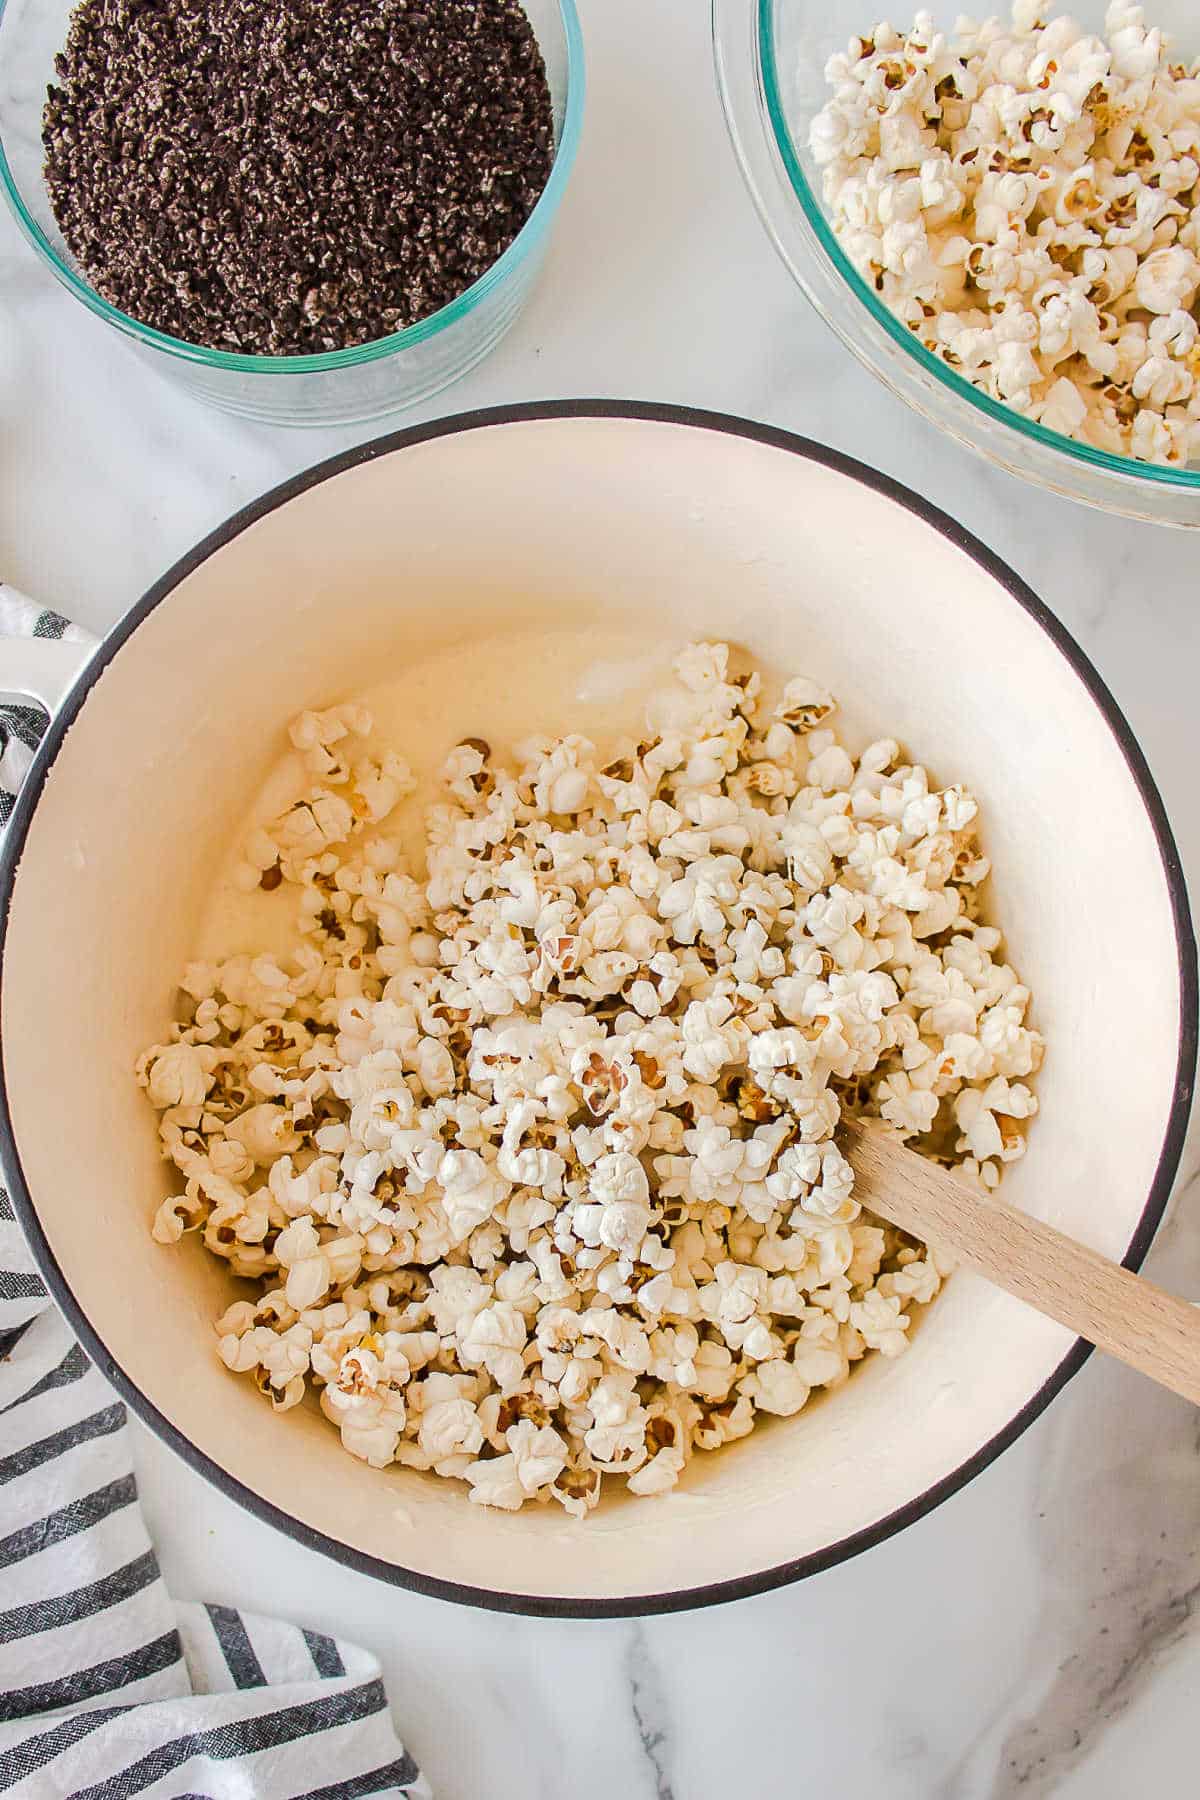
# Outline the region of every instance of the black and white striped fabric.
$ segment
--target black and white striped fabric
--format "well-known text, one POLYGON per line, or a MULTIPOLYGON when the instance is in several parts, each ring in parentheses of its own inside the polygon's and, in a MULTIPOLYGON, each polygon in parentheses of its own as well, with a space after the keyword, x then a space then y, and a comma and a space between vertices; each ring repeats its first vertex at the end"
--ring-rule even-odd
MULTIPOLYGON (((167 1592, 138 1504, 125 1410, 46 1297, 7 1198, 0 1188, 0 1795, 108 1800, 145 1795, 154 1800, 353 1800, 357 1796, 396 1794, 429 1800, 429 1788, 395 1734, 377 1661, 366 1652, 328 1636, 219 1605, 179 1604, 167 1592)), ((44 721, 33 708, 0 708, 0 823, 7 819, 44 721)), ((68 636, 85 643, 88 635, 0 586, 0 635, 68 636)))

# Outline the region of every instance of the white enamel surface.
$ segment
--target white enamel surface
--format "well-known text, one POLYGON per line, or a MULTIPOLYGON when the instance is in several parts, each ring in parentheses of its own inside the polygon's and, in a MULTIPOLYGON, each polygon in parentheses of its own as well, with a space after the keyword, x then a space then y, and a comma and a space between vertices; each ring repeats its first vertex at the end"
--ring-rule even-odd
MULTIPOLYGON (((527 695, 533 729, 540 685, 560 685, 572 646, 532 668, 523 632, 581 630, 576 676, 594 661, 597 619, 623 648, 641 619, 648 638, 729 635, 772 668, 813 672, 843 696, 850 739, 887 731, 980 795, 997 876, 997 904, 1050 1046, 1029 1158, 1012 1176, 1012 1196, 1112 1255, 1123 1253, 1147 1200, 1173 1095, 1179 1008, 1168 892, 1145 809, 1107 724, 1067 661, 1000 583, 910 511, 835 470, 725 433, 655 422, 585 419, 495 426, 414 445, 334 477, 264 517, 188 575, 117 652, 69 730, 33 822, 16 886, 3 969, 5 1070, 22 1165, 53 1251, 78 1301, 120 1367, 167 1420, 253 1492, 351 1548, 438 1578, 518 1593, 616 1599, 737 1579, 830 1547, 907 1505, 970 1458, 1036 1394, 1069 1346, 1068 1335, 966 1277, 955 1279, 900 1362, 872 1361, 836 1398, 692 1468, 682 1492, 659 1504, 616 1499, 584 1528, 545 1508, 510 1518, 467 1505, 461 1490, 403 1471, 376 1473, 346 1457, 317 1414, 272 1419, 254 1390, 214 1362, 209 1327, 223 1279, 195 1247, 168 1253, 148 1241, 146 1223, 165 1186, 150 1117, 128 1074, 138 1050, 164 1027, 174 977, 191 950, 218 854, 295 709, 355 695, 379 678, 498 631, 492 680, 527 695), (64 941, 78 946, 80 979, 47 1010, 44 969, 64 941), (53 1127, 63 1085, 75 1096, 69 1149, 53 1127), (1120 1034, 1129 1064, 1091 1054, 1120 1034), (1102 1126, 1119 1112, 1126 1127, 1114 1146, 1102 1126)), ((456 726, 472 724, 451 687, 445 705, 456 726)))

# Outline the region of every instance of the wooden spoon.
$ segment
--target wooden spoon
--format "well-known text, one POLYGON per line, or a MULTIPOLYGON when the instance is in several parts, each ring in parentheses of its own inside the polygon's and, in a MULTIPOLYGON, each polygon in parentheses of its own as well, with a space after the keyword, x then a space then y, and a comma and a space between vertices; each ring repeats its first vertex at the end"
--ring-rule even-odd
POLYGON ((843 1148, 856 1174, 854 1197, 882 1218, 922 1241, 937 1245, 1011 1294, 1181 1396, 1200 1405, 1200 1310, 990 1193, 984 1196, 937 1164, 914 1153, 877 1126, 844 1119, 843 1148))

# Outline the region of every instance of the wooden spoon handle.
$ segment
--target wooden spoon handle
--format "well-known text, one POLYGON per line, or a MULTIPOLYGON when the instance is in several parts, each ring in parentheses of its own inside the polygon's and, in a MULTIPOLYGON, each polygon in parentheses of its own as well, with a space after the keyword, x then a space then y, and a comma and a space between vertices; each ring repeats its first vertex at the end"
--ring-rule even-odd
POLYGON ((879 1215, 919 1239, 943 1248, 1008 1292, 1193 1403, 1200 1404, 1200 1310, 992 1194, 981 1195, 941 1167, 909 1152, 879 1131, 846 1120, 844 1149, 857 1175, 856 1197, 879 1215))

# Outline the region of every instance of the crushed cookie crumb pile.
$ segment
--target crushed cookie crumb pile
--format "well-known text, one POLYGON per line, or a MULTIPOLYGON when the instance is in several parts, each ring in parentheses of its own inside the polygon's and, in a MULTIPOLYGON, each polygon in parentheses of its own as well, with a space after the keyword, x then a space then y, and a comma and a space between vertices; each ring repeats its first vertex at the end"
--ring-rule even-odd
POLYGON ((104 300, 145 324, 193 344, 231 352, 283 355, 331 352, 377 340, 427 317, 471 287, 512 243, 546 185, 555 152, 551 98, 536 34, 515 0, 205 0, 79 0, 44 109, 45 178, 53 211, 71 253, 104 300))
POLYGON ((512 1510, 537 1500, 585 1515, 612 1481, 644 1496, 672 1489, 691 1458, 749 1434, 760 1414, 795 1415, 817 1390, 837 1389, 866 1355, 903 1353, 915 1309, 932 1301, 948 1268, 932 1253, 861 1210, 835 1136, 842 1112, 879 1117, 916 1148, 990 1187, 1023 1149, 1043 1043, 1025 1020, 1030 997, 979 910, 988 864, 975 838, 976 803, 961 786, 938 787, 886 737, 852 758, 831 729, 835 700, 810 679, 791 680, 771 706, 755 673, 733 677, 725 645, 687 648, 641 742, 596 747, 580 736, 529 739, 505 754, 478 737, 463 741, 444 766, 445 798, 426 813, 424 869, 404 864, 396 820, 415 782, 402 759, 371 744, 372 717, 353 704, 300 715, 290 732, 312 785, 290 808, 248 838, 238 880, 298 909, 299 947, 291 956, 242 954, 185 971, 179 1024, 137 1066, 182 1187, 161 1205, 153 1230, 168 1245, 191 1230, 257 1292, 231 1305, 217 1324, 220 1357, 286 1410, 312 1389, 348 1451, 379 1468, 395 1463, 467 1482, 472 1501, 512 1510))

